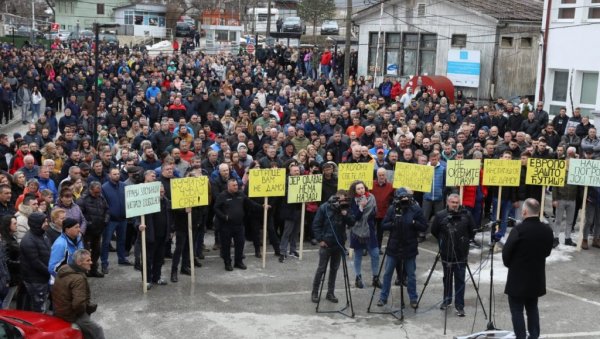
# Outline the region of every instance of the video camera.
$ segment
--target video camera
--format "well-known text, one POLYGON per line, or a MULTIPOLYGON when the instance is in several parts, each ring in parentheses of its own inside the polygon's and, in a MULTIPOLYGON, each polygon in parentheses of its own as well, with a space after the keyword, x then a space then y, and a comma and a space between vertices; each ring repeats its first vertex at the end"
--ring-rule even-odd
POLYGON ((349 210, 350 206, 349 202, 345 199, 341 200, 339 196, 335 195, 330 197, 329 202, 335 211, 349 210))

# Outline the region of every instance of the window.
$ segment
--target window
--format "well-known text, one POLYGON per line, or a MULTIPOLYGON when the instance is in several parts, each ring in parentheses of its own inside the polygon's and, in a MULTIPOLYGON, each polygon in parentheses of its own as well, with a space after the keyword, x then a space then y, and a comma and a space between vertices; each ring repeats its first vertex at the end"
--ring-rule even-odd
POLYGON ((435 62, 436 56, 437 38, 437 34, 421 34, 421 43, 419 69, 419 74, 428 75, 435 75, 435 62))
POLYGON ((369 32, 369 44, 368 67, 368 73, 380 73, 383 62, 384 56, 383 50, 385 35, 383 31, 379 38, 379 53, 377 53, 378 39, 378 32, 369 32), (377 64, 377 70, 375 67, 377 64), (375 61, 377 57, 377 62, 375 61))
POLYGON ((569 75, 567 71, 554 71, 554 81, 552 95, 552 101, 566 102, 567 97, 568 81, 569 75))
POLYGON ((401 33, 386 33, 385 38, 385 65, 386 69, 385 73, 392 75, 398 75, 399 58, 400 54, 401 40, 401 33), (387 68, 388 65, 395 65, 397 68, 387 69, 387 68))
POLYGON ((103 3, 98 3, 97 6, 97 15, 104 15, 105 13, 105 8, 103 3))
POLYGON ((417 75, 417 58, 419 39, 419 33, 405 33, 403 39, 403 43, 402 68, 402 75, 417 75))
POLYGON ((406 33, 403 35, 402 48, 402 56, 401 54, 402 66, 400 67, 401 75, 407 76, 419 74, 426 74, 431 75, 435 74, 435 67, 437 43, 437 34, 432 34, 406 33))
POLYGON ((600 19, 600 0, 591 0, 591 2, 590 6, 588 10, 588 19, 600 19))
POLYGON ((531 48, 532 46, 532 38, 530 37, 521 37, 520 42, 520 47, 523 48, 531 48))
POLYGON ((581 92, 580 103, 588 105, 595 105, 597 101, 598 84, 599 74, 597 73, 584 72, 582 75, 581 88, 581 92))
POLYGON ((467 37, 467 35, 465 34, 453 34, 451 38, 451 47, 462 48, 466 47, 467 37))
POLYGON ((558 12, 558 19, 560 19, 571 20, 575 18, 575 14, 576 10, 577 0, 561 0, 559 5, 558 12))
POLYGON ((420 17, 424 17, 426 13, 426 5, 422 3, 419 3, 417 6, 417 16, 420 17))
POLYGON ((128 10, 124 12, 124 23, 127 25, 133 25, 134 23, 134 11, 128 10))
POLYGON ((508 48, 512 47, 513 45, 513 37, 501 37, 501 47, 508 48))

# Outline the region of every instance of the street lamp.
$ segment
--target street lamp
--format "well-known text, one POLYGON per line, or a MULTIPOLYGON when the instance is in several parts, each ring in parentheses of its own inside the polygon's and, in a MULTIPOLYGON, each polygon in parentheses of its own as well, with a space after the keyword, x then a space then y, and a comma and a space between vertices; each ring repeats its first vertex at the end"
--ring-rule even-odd
POLYGON ((93 115, 93 121, 92 142, 92 146, 96 147, 97 132, 96 119, 98 112, 98 108, 100 99, 100 95, 98 83, 99 67, 99 55, 98 51, 100 28, 115 28, 121 25, 114 23, 104 24, 94 23, 95 44, 94 49, 94 55, 95 59, 94 68, 95 69, 94 78, 95 94, 94 92, 95 100, 95 112, 93 115))

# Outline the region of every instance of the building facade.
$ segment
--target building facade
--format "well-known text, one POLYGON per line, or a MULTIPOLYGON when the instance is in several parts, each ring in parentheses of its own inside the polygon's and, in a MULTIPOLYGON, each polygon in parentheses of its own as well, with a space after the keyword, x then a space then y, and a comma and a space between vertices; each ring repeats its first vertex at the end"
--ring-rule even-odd
POLYGON ((454 50, 478 51, 480 55, 479 76, 479 87, 456 87, 469 97, 485 99, 531 94, 535 91, 536 67, 539 51, 538 43, 542 17, 542 3, 536 0, 498 0, 493 3, 485 0, 411 0, 407 1, 391 0, 383 3, 383 15, 380 3, 357 12, 353 16, 354 24, 359 26, 358 75, 375 75, 377 82, 382 80, 382 74, 407 79, 414 75, 447 75, 449 51, 454 50))
POLYGON ((545 57, 540 56, 540 67, 538 71, 536 94, 537 99, 544 101, 544 108, 551 114, 557 114, 561 107, 566 107, 569 116, 573 109, 579 107, 582 115, 589 115, 595 111, 600 111, 600 88, 599 84, 600 62, 600 46, 596 43, 600 29, 600 0, 546 0, 544 4, 544 23, 543 32, 546 36, 545 57))
POLYGON ((92 29, 94 23, 106 24, 110 23, 114 23, 113 11, 115 7, 126 4, 124 0, 102 0, 102 2, 83 1, 71 0, 56 0, 55 11, 55 21, 60 24, 60 29, 74 32, 78 30, 92 29))

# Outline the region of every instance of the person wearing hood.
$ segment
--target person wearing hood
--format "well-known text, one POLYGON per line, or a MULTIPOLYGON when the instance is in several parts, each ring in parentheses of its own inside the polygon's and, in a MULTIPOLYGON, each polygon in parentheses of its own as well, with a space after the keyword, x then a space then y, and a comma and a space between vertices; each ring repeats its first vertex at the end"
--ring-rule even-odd
POLYGON ((278 158, 280 164, 283 164, 290 160, 294 160, 294 156, 296 153, 296 149, 295 144, 289 141, 286 141, 283 145, 282 149, 284 149, 282 153, 278 158))
POLYGON ((48 283, 50 276, 48 269, 51 245, 44 231, 48 228, 48 224, 45 214, 40 212, 33 212, 28 219, 28 226, 29 230, 22 239, 20 243, 20 265, 23 283, 25 287, 30 303, 26 308, 31 311, 45 313, 45 302, 48 296, 48 283))
POLYGON ((24 196, 23 203, 21 203, 18 208, 18 212, 16 213, 17 223, 17 229, 16 236, 18 243, 22 240, 29 230, 29 222, 28 220, 31 214, 37 210, 38 204, 37 198, 32 194, 28 194, 24 196))
POLYGON ((90 289, 87 280, 86 275, 89 271, 92 265, 90 252, 84 249, 80 249, 74 252, 72 262, 67 265, 63 265, 59 270, 56 281, 52 289, 52 299, 54 307, 54 315, 66 321, 77 324, 83 333, 85 338, 93 338, 104 339, 104 334, 102 328, 96 323, 90 319, 90 315, 95 312, 97 308, 97 304, 91 303, 90 289))
POLYGON ((66 218, 63 222, 62 233, 54 242, 51 248, 50 257, 48 267, 48 271, 51 276, 51 284, 53 283, 60 268, 64 265, 73 263, 73 255, 76 250, 83 248, 83 242, 81 232, 81 227, 78 221, 72 218, 66 218))
MULTIPOLYGON (((387 303, 391 285, 391 281, 394 269, 401 274, 406 273, 407 277, 407 290, 409 297, 411 307, 416 308, 417 306, 418 296, 416 288, 416 257, 418 254, 418 240, 419 232, 424 232, 427 228, 427 222, 421 209, 414 199, 411 192, 404 188, 398 188, 394 194, 393 202, 388 208, 382 223, 382 229, 390 232, 388 243, 386 247, 386 255, 387 261, 384 269, 383 284, 379 300, 377 305, 381 307, 387 303)), ((399 275, 398 279, 402 280, 399 275)))

